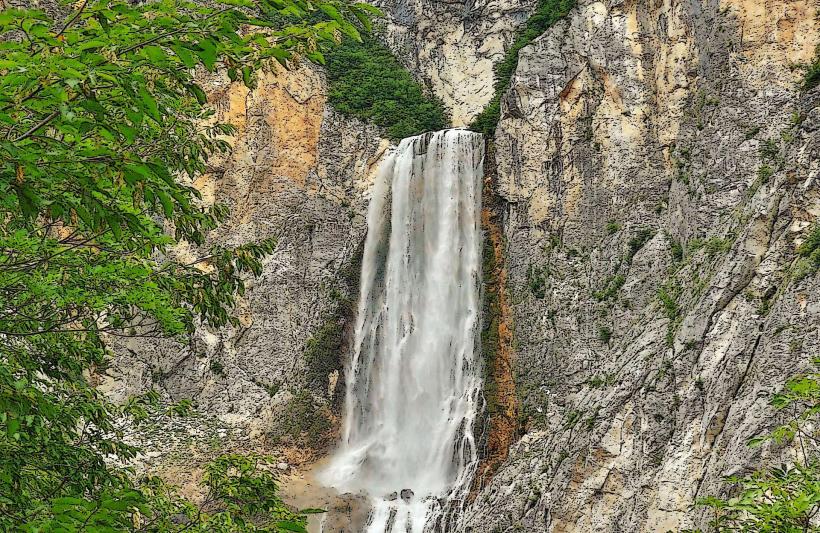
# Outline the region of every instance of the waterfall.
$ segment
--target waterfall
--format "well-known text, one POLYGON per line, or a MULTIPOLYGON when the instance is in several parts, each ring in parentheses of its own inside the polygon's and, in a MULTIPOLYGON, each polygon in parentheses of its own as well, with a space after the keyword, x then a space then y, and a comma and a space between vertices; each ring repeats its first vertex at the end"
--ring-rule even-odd
POLYGON ((466 496, 477 463, 473 430, 481 384, 476 340, 480 318, 481 238, 480 220, 483 149, 482 135, 463 130, 447 130, 404 139, 380 166, 369 207, 353 355, 346 372, 347 391, 342 442, 320 479, 345 492, 364 492, 373 502, 367 532, 419 533, 439 529, 449 502, 460 501, 466 496))

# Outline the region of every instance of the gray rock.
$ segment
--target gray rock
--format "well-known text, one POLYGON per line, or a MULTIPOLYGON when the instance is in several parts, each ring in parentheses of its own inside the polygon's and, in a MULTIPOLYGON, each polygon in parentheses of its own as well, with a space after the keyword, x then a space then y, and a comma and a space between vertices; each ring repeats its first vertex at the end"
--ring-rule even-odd
POLYGON ((502 120, 495 137, 499 195, 503 198, 509 293, 513 304, 517 387, 530 423, 504 464, 463 514, 460 527, 481 531, 661 531, 705 527, 709 517, 702 508, 689 509, 698 498, 726 491, 722 478, 790 458, 792 451, 769 447, 750 449, 745 442, 779 421, 767 400, 790 376, 806 369, 819 348, 818 273, 798 278, 796 248, 820 213, 818 141, 813 120, 794 121, 792 117, 816 117, 820 90, 801 95, 792 63, 809 61, 820 32, 820 22, 802 18, 801 8, 781 1, 768 6, 766 18, 736 2, 708 4, 586 3, 522 51, 512 87, 503 99, 502 120), (809 36, 804 43, 773 31, 775 27, 798 27, 809 36), (542 276, 546 287, 542 298, 530 289, 532 276, 542 276), (661 289, 672 297, 666 307, 659 296, 661 289), (682 245, 682 257, 674 256, 673 242, 682 245), (639 246, 644 228, 650 238, 639 246))

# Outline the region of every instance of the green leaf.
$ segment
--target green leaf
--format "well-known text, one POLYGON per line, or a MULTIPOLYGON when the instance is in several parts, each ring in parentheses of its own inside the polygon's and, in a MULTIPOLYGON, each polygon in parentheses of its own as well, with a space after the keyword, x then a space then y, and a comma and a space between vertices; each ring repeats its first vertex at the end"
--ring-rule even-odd
POLYGON ((158 122, 161 122, 161 118, 157 103, 153 95, 143 86, 139 88, 139 93, 141 100, 144 105, 144 108, 152 118, 158 122))
POLYGON ((190 50, 179 44, 175 45, 172 45, 172 49, 180 60, 186 67, 191 68, 195 67, 196 63, 193 55, 190 50))
POLYGON ((209 39, 204 39, 198 43, 200 48, 200 49, 195 52, 208 70, 213 72, 217 57, 217 49, 215 43, 209 39))
POLYGON ((339 12, 332 4, 322 2, 317 4, 321 11, 322 11, 332 19, 340 23, 344 21, 344 17, 339 12))
POLYGON ((276 527, 283 530, 295 532, 300 533, 308 533, 305 527, 298 523, 290 521, 280 521, 276 523, 276 527))
POLYGON ((102 48, 111 43, 105 40, 99 39, 91 39, 93 40, 86 41, 82 43, 78 46, 78 50, 82 51, 100 48, 102 48))
POLYGON ((20 421, 15 418, 9 418, 6 423, 7 423, 7 435, 10 437, 14 437, 18 432, 20 428, 20 421))
POLYGON ((161 64, 167 60, 167 55, 163 49, 157 46, 153 45, 149 45, 142 48, 141 53, 151 61, 156 64, 161 64))
POLYGON ((122 238, 122 230, 120 225, 118 221, 115 217, 107 217, 106 220, 113 233, 115 238, 118 240, 122 238))
POLYGON ((247 66, 242 68, 242 76, 244 85, 249 88, 253 88, 252 70, 247 66))
POLYGON ((164 212, 165 216, 170 218, 173 214, 173 204, 168 194, 161 190, 156 190, 155 193, 159 199, 162 205, 164 212))
POLYGON ((207 104, 207 97, 205 93, 198 84, 194 84, 188 85, 188 90, 194 95, 197 100, 199 104, 207 104))

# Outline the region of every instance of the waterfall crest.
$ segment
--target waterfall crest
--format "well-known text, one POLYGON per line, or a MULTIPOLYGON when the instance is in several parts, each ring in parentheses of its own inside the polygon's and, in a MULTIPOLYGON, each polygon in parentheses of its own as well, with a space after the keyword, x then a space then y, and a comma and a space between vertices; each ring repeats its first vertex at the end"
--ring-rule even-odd
POLYGON ((431 531, 443 512, 440 500, 460 500, 465 494, 476 466, 476 449, 473 432, 481 384, 476 340, 480 318, 481 238, 480 218, 484 147, 482 135, 462 130, 447 130, 404 139, 382 164, 376 179, 368 213, 368 230, 362 263, 361 282, 353 355, 346 372, 347 391, 342 442, 321 477, 325 483, 347 492, 364 492, 371 497, 373 506, 367 531, 375 533, 431 531))

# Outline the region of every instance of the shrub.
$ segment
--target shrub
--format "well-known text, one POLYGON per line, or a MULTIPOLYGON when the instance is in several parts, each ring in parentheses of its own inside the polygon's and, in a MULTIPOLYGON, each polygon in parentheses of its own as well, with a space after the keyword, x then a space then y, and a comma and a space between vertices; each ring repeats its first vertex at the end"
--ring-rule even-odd
POLYGON ((443 129, 449 124, 442 103, 435 98, 425 95, 423 89, 401 65, 387 48, 373 37, 365 37, 362 42, 346 41, 326 55, 329 86, 329 101, 339 113, 370 121, 385 129, 392 140, 398 140, 425 132, 443 129))
POLYGON ((733 240, 728 238, 724 239, 716 237, 713 237, 706 240, 700 239, 692 239, 688 245, 688 253, 693 254, 699 250, 704 249, 706 253, 710 258, 720 253, 724 253, 729 251, 733 244, 733 240))
POLYGON ((762 165, 759 169, 758 167, 757 176, 761 184, 763 183, 767 183, 770 177, 774 174, 774 170, 770 166, 766 165, 762 165))
POLYGON ((329 419, 316 404, 310 393, 303 389, 296 392, 284 406, 279 422, 270 435, 273 442, 294 445, 305 445, 314 447, 320 445, 328 437, 331 427, 329 419))
POLYGON ((704 243, 704 248, 706 252, 710 257, 718 254, 728 252, 731 248, 733 242, 729 239, 711 238, 704 243))
MULTIPOLYGON (((793 465, 783 465, 778 468, 760 469, 748 475, 727 477, 725 481, 739 488, 735 490, 735 497, 725 499, 711 496, 698 500, 696 504, 713 508, 715 515, 709 526, 715 531, 796 532, 817 531, 815 517, 820 510, 820 465, 814 445, 816 441, 814 429, 820 409, 820 373, 816 372, 796 376, 789 380, 783 390, 772 397, 770 402, 774 409, 790 414, 787 424, 776 427, 771 433, 752 438, 748 446, 757 446, 770 440, 778 444, 792 443, 799 456, 793 465)), ((815 360, 815 366, 820 367, 820 361, 815 360)))
POLYGON ((344 333, 343 322, 340 317, 334 316, 325 321, 314 335, 306 342, 304 352, 304 360, 307 368, 306 373, 306 382, 308 386, 323 390, 327 387, 328 378, 331 373, 342 369, 341 354, 344 346, 344 333))
POLYGON ((661 302, 665 314, 669 321, 665 338, 667 346, 672 347, 674 344, 674 338, 676 331, 682 320, 680 309, 677 301, 677 297, 680 292, 680 288, 676 287, 662 287, 658 288, 658 297, 661 302))
POLYGON ((672 258, 675 263, 680 263, 683 259, 683 247, 681 243, 673 238, 669 238, 670 251, 672 258))
POLYGON ((626 259, 626 263, 630 263, 636 254, 654 235, 654 231, 647 228, 642 228, 628 241, 628 250, 626 259))
POLYGON ((744 133, 744 137, 747 141, 748 140, 753 138, 760 132, 761 128, 760 126, 754 126, 748 130, 744 133))
POLYGON ((774 139, 766 139, 762 144, 759 151, 762 159, 772 161, 777 161, 779 154, 779 147, 777 141, 774 139))
POLYGON ((625 276, 619 274, 612 277, 608 278, 602 290, 593 292, 593 296, 596 300, 601 301, 607 300, 614 297, 625 282, 625 276))
POLYGON ((616 383, 616 378, 615 374, 608 373, 601 376, 597 375, 587 381, 587 385, 591 388, 600 388, 606 386, 610 386, 616 383))
POLYGON ((818 45, 816 49, 816 56, 812 63, 808 65, 804 77, 802 86, 803 90, 807 91, 812 89, 820 84, 820 45, 818 45))
POLYGON ((797 251, 800 256, 807 258, 814 263, 815 267, 820 266, 820 224, 815 224, 804 242, 798 247, 797 251))
POLYGON ((539 267, 530 265, 527 272, 527 276, 528 286, 533 295, 538 299, 542 299, 546 296, 547 276, 549 273, 548 267, 539 267))
POLYGON ((611 235, 616 233, 621 229, 621 225, 617 222, 615 220, 612 220, 608 221, 605 228, 608 235, 611 235))
POLYGON ((221 362, 216 360, 211 360, 209 366, 209 370, 213 373, 219 376, 224 376, 224 366, 221 362))
POLYGON ((793 264, 790 269, 790 277, 794 282, 798 282, 809 276, 814 274, 820 267, 820 224, 814 226, 807 236, 805 241, 797 248, 798 258, 793 264))
POLYGON ((676 301, 674 297, 665 287, 660 287, 658 290, 658 296, 663 306, 665 314, 669 320, 674 321, 679 316, 679 309, 676 301))
POLYGON ((612 335, 612 330, 608 327, 599 327, 598 337, 602 342, 608 345, 611 339, 612 335))

